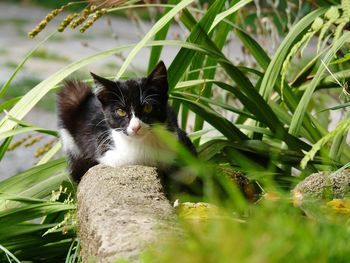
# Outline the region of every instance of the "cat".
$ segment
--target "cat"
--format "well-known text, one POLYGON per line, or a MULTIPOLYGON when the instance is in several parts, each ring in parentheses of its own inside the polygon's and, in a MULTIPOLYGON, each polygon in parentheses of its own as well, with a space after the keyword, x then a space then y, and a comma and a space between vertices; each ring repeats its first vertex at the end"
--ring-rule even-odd
POLYGON ((161 60, 148 77, 112 81, 91 73, 96 85, 95 92, 85 83, 74 80, 66 81, 62 89, 57 95, 58 120, 59 132, 64 151, 68 157, 70 173, 74 181, 78 183, 90 167, 99 164, 103 164, 114 167, 125 165, 141 165, 154 166, 163 169, 165 164, 159 159, 167 147, 165 143, 157 137, 152 128, 155 124, 161 125, 176 136, 179 141, 195 156, 197 155, 196 149, 184 131, 179 128, 176 115, 168 102, 168 83, 166 66, 161 60))

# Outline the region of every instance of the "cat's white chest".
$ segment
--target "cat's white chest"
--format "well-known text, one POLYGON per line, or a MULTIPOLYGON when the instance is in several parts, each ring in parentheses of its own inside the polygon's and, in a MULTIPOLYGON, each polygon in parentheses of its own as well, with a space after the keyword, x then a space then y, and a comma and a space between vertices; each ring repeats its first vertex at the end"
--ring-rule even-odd
POLYGON ((163 162, 160 160, 170 154, 170 152, 164 143, 152 133, 150 133, 141 138, 134 138, 127 136, 121 132, 117 132, 113 130, 112 133, 112 138, 114 142, 115 147, 111 149, 106 152, 100 157, 98 161, 102 164, 110 166, 115 167, 126 165, 142 165, 153 166, 160 167, 163 162))

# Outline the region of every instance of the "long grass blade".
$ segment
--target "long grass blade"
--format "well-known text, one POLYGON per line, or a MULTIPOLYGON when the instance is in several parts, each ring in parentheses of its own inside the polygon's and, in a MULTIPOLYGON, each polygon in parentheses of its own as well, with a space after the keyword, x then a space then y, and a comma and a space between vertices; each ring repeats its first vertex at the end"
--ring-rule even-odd
POLYGON ((71 204, 66 204, 58 202, 46 202, 48 203, 36 204, 28 204, 23 207, 11 209, 3 211, 0 211, 0 224, 4 227, 26 221, 35 219, 50 214, 63 211, 67 211, 75 209, 75 205, 71 204))
MULTIPOLYGON (((19 258, 17 258, 8 250, 4 247, 5 246, 0 245, 0 250, 2 250, 7 256, 11 257, 11 259, 15 261, 17 263, 22 263, 17 259, 19 258)), ((11 262, 10 260, 9 262, 11 262)))
POLYGON ((251 0, 242 0, 236 3, 236 4, 225 11, 217 15, 216 16, 209 30, 209 33, 215 28, 217 24, 218 24, 228 16, 229 16, 241 9, 243 7, 253 1, 251 0))
MULTIPOLYGON (((235 32, 258 63, 266 72, 264 77, 266 80, 266 74, 270 74, 268 68, 273 66, 271 63, 277 64, 274 62, 272 62, 266 53, 262 48, 252 37, 241 30, 236 28, 235 32)), ((320 125, 318 125, 318 121, 309 114, 307 114, 303 124, 304 124, 307 132, 307 136, 310 141, 314 142, 318 140, 328 132, 320 125), (315 125, 317 127, 315 130, 315 125)), ((294 112, 299 102, 299 98, 292 92, 287 82, 284 85, 284 101, 292 113, 294 112)), ((274 82, 277 88, 277 92, 281 92, 281 85, 280 76, 277 76, 277 78, 274 82)), ((274 60, 278 60, 278 58, 275 54, 274 60)), ((289 126, 291 123, 284 123, 289 126)), ((283 61, 279 62, 282 66, 283 61)))
POLYGON ((55 131, 42 128, 33 126, 34 127, 24 127, 15 129, 0 133, 0 140, 17 135, 31 131, 35 131, 51 135, 57 135, 57 132, 55 131))
POLYGON ((41 165, 46 163, 50 160, 59 152, 62 147, 62 143, 61 142, 57 142, 48 152, 44 155, 36 165, 41 165))
POLYGON ((65 169, 67 164, 65 158, 55 160, 51 161, 42 165, 36 166, 29 169, 28 170, 13 176, 1 182, 0 187, 0 192, 13 193, 17 193, 27 189, 32 186, 53 175, 65 169))
POLYGON ((10 145, 13 138, 14 137, 9 137, 5 139, 2 143, 0 147, 0 161, 2 160, 7 150, 10 145))
MULTIPOLYGON (((216 14, 221 11, 224 5, 225 1, 219 0, 213 3, 205 14, 198 23, 193 18, 191 14, 185 9, 182 14, 181 19, 188 19, 187 27, 191 30, 191 32, 187 39, 187 42, 195 43, 200 44, 205 44, 205 38, 203 38, 203 34, 207 35, 206 34, 215 18, 216 14)), ((190 50, 185 49, 181 49, 178 53, 170 66, 168 71, 169 75, 168 81, 170 90, 174 88, 179 80, 180 80, 194 57, 196 53, 190 50)))
POLYGON ((125 60, 123 64, 119 70, 116 76, 116 79, 118 79, 123 75, 127 68, 130 63, 136 55, 146 44, 154 35, 158 32, 177 14, 183 9, 194 1, 195 0, 184 0, 182 1, 181 1, 173 8, 160 19, 157 22, 147 33, 142 39, 143 40, 139 41, 131 51, 125 60))
POLYGON ((269 100, 276 83, 276 81, 280 74, 283 62, 291 48, 295 42, 300 36, 311 24, 318 17, 326 12, 328 8, 320 8, 312 12, 307 15, 302 19, 292 28, 283 41, 280 45, 269 65, 267 69, 264 77, 261 84, 259 92, 266 101, 269 100))
MULTIPOLYGON (((148 74, 152 71, 158 62, 162 52, 163 46, 156 46, 152 47, 148 64, 148 71, 147 69, 148 74)), ((154 39, 155 40, 162 40, 166 39, 171 23, 171 19, 164 27, 155 34, 154 39)), ((171 7, 167 7, 165 10, 163 15, 167 14, 171 9, 171 7)), ((169 3, 170 4, 175 4, 179 1, 175 0, 170 0, 169 3)), ((171 6, 174 7, 174 5, 171 6)))
POLYGON ((33 55, 39 47, 56 34, 58 32, 53 32, 33 48, 18 65, 10 77, 3 86, 0 91, 0 96, 1 98, 9 87, 12 81, 20 70, 24 65, 29 58, 33 55))
POLYGON ((326 70, 328 64, 334 56, 336 52, 346 44, 350 42, 350 33, 348 32, 342 35, 333 45, 331 49, 328 51, 323 60, 323 62, 318 69, 315 76, 311 82, 303 95, 297 108, 294 114, 290 125, 289 132, 294 135, 298 135, 302 124, 307 107, 309 103, 312 98, 314 92, 323 75, 326 70))
POLYGON ((195 101, 186 98, 181 94, 175 92, 172 96, 173 99, 179 100, 194 112, 202 116, 206 116, 206 121, 214 127, 229 139, 229 140, 234 141, 239 140, 239 141, 248 139, 249 138, 238 129, 230 122, 226 119, 221 116, 211 109, 207 107, 205 107, 201 104, 195 101))

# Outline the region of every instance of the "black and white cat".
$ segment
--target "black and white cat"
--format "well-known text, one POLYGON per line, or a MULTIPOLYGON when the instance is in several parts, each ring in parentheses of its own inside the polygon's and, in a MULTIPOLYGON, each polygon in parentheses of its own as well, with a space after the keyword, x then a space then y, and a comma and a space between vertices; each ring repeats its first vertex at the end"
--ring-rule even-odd
POLYGON ((159 139, 152 130, 153 124, 161 124, 169 131, 175 134, 180 142, 191 152, 196 156, 196 150, 184 131, 179 128, 176 116, 168 103, 168 90, 167 71, 164 63, 160 62, 148 77, 133 79, 112 81, 91 73, 95 81, 97 89, 94 93, 89 85, 76 81, 67 81, 64 87, 58 94, 58 105, 59 131, 64 150, 68 156, 70 171, 74 181, 79 182, 81 178, 89 168, 99 163, 114 167, 137 164, 162 167, 161 156, 167 148, 164 142, 159 139))

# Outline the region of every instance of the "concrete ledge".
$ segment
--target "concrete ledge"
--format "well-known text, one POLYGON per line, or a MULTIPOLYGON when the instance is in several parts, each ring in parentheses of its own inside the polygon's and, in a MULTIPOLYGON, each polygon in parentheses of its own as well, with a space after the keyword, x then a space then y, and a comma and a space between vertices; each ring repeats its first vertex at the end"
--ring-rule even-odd
POLYGON ((130 166, 118 168, 118 169, 100 165, 90 169, 84 176, 78 187, 77 200, 78 198, 78 208, 77 210, 83 262, 87 262, 91 260, 98 262, 109 262, 121 258, 136 260, 140 252, 145 248, 146 244, 155 240, 159 231, 159 227, 169 228, 172 227, 175 217, 174 210, 166 198, 163 192, 162 187, 155 168, 140 166, 130 166))
POLYGON ((350 169, 346 169, 342 171, 337 173, 336 173, 331 176, 332 172, 324 172, 316 173, 312 174, 296 185, 292 192, 293 200, 296 205, 301 205, 304 200, 313 199, 322 199, 326 196, 338 199, 349 198, 350 194, 350 169))

